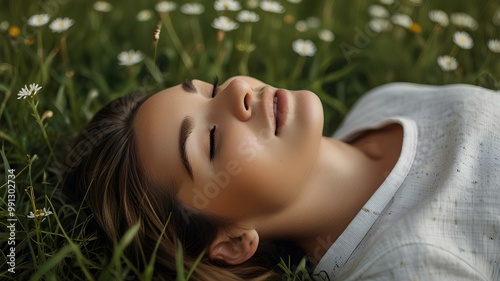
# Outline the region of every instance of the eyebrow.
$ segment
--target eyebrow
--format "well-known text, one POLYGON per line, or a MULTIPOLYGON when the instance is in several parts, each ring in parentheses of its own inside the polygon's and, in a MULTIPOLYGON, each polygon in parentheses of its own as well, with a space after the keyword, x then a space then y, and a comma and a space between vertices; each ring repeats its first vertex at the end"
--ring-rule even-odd
POLYGON ((184 91, 188 92, 189 93, 197 93, 197 90, 193 83, 191 78, 189 78, 185 80, 181 85, 184 91))
POLYGON ((180 129, 179 140, 179 148, 182 162, 192 181, 193 180, 194 181, 193 173, 191 167, 190 163, 189 163, 186 151, 186 142, 192 131, 193 126, 193 122, 191 118, 187 115, 182 121, 180 129))

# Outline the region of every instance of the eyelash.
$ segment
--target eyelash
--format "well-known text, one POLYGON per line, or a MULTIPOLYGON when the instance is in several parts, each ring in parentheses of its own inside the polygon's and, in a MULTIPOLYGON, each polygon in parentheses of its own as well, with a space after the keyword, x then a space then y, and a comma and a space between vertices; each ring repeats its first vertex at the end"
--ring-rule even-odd
MULTIPOLYGON (((210 142, 210 151, 209 155, 210 161, 212 161, 214 157, 215 153, 215 133, 216 127, 215 125, 211 128, 209 136, 210 142)), ((213 98, 217 95, 218 85, 218 78, 216 75, 214 78, 212 93, 211 97, 213 98)))

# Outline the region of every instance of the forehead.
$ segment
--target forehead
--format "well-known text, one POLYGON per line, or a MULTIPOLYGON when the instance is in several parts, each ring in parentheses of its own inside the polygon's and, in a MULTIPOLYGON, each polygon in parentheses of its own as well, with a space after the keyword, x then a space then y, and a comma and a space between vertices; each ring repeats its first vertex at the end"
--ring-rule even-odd
POLYGON ((182 118, 186 115, 187 107, 191 95, 184 92, 180 86, 175 86, 156 93, 145 101, 139 109, 133 123, 133 127, 136 140, 136 152, 140 163, 148 176, 154 180, 162 182, 174 180, 166 178, 167 174, 166 171, 173 171, 168 175, 176 175, 181 171, 176 171, 181 163, 179 154, 178 145, 179 131, 182 118))

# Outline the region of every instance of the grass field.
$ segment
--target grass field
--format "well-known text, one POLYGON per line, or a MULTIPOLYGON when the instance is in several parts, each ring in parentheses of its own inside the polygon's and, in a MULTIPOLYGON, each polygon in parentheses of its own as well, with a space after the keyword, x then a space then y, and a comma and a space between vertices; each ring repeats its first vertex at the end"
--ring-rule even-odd
MULTIPOLYGON (((121 247, 106 249, 94 247, 92 241, 96 239, 85 226, 92 218, 82 214, 85 207, 66 204, 60 189, 61 165, 68 143, 98 109, 111 100, 135 91, 154 93, 189 77, 211 81, 216 74, 220 80, 239 74, 251 75, 277 87, 312 90, 321 98, 325 111, 325 135, 331 134, 355 101, 368 90, 385 83, 397 81, 431 84, 467 83, 500 90, 500 2, 495 0, 371 0, 276 1, 282 4, 274 9, 262 5, 269 1, 239 0, 241 7, 235 11, 217 10, 212 1, 180 1, 160 2, 151 0, 110 2, 74 0, 0 0, 0 195, 0 243, 2 250, 0 280, 108 280, 121 279, 136 268, 120 255, 133 234, 133 229, 124 236, 121 247), (194 2, 204 4, 203 9, 185 4, 194 2), (111 258, 102 254, 107 251, 111 253, 111 258), (241 9, 252 12, 241 15, 241 9)), ((295 273, 304 270, 284 266, 288 280, 299 278, 295 273)), ((143 280, 151 280, 150 271, 136 272, 143 280)))

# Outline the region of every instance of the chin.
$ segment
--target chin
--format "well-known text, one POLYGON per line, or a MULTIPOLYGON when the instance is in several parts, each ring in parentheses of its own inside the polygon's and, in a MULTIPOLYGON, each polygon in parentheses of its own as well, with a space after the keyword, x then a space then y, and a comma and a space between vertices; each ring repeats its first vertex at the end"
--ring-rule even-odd
POLYGON ((324 122, 324 118, 323 109, 321 101, 317 95, 310 91, 305 90, 297 92, 297 110, 299 114, 300 118, 299 122, 303 123, 304 126, 310 127, 312 134, 318 134, 321 136, 323 128, 324 122))

